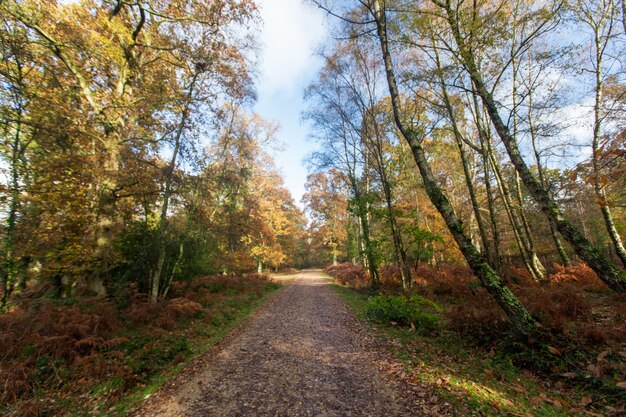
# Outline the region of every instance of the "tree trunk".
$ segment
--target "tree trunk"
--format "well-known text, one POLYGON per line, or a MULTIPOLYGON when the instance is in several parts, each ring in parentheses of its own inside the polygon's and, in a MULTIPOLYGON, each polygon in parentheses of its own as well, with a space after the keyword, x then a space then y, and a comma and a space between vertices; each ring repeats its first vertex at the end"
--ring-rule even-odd
POLYGON ((160 289, 160 281, 163 267, 166 256, 166 240, 164 234, 167 227, 167 214, 171 192, 171 187, 175 168, 181 144, 182 135, 184 131, 189 113, 195 84, 200 73, 196 72, 193 76, 185 101, 180 123, 176 132, 173 152, 170 162, 167 167, 163 197, 163 201, 159 223, 158 231, 159 247, 159 254, 157 264, 152 278, 150 299, 154 304, 158 301, 160 289))
POLYGON ((592 142, 592 165, 594 177, 593 180, 593 186, 606 228, 609 236, 612 242, 617 256, 626 269, 626 250, 619 234, 615 226, 610 208, 607 200, 603 182, 600 164, 598 160, 600 152, 599 145, 601 134, 602 112, 603 80, 602 76, 603 62, 603 48, 601 35, 598 26, 594 26, 595 44, 595 85, 594 108, 594 120, 592 142))
POLYGON ((14 250, 16 242, 15 233, 17 213, 20 196, 20 189, 19 184, 20 178, 20 172, 19 168, 21 156, 21 129, 22 107, 18 106, 16 121, 16 126, 11 147, 10 185, 9 202, 9 209, 7 217, 6 228, 5 246, 4 250, 5 254, 4 270, 2 274, 2 288, 3 294, 0 303, 0 312, 4 313, 7 309, 9 299, 14 289, 16 273, 16 266, 14 250))
POLYGON ((386 206, 390 224, 394 247, 394 253, 396 258, 396 262, 401 274, 403 289, 410 289, 412 285, 412 273, 408 261, 401 234, 393 208, 392 200, 391 187, 387 178, 386 175, 381 175, 381 180, 383 187, 383 191, 385 196, 386 206))
POLYGON ((526 238, 527 247, 526 248, 533 270, 537 275, 539 281, 546 281, 547 277, 547 272, 544 266, 539 259, 536 252, 534 242, 530 228, 524 212, 522 191, 518 172, 515 172, 516 188, 516 197, 518 205, 520 219, 526 238))
POLYGON ((532 255, 528 250, 529 246, 526 235, 512 201, 509 189, 502 174, 498 164, 493 155, 490 144, 488 150, 489 157, 491 162, 491 166, 494 172, 499 191, 506 211, 511 224, 516 242, 524 265, 530 274, 534 281, 541 281, 541 276, 535 268, 533 261, 532 255))
POLYGON ((396 83, 395 74, 388 43, 386 21, 386 12, 380 0, 374 0, 373 4, 378 36, 380 42, 382 53, 393 110, 395 122, 402 135, 410 147, 424 183, 428 196, 440 213, 473 272, 477 275, 482 284, 494 298, 507 315, 514 328, 521 333, 526 333, 532 328, 534 321, 523 305, 508 288, 485 259, 474 246, 464 232, 461 221, 457 216, 444 193, 438 185, 423 150, 420 139, 415 131, 405 126, 402 120, 399 88, 396 83))
MULTIPOLYGON (((533 102, 532 88, 528 93, 528 115, 527 115, 532 146, 536 161, 539 180, 544 189, 549 190, 543 169, 540 152, 537 146, 537 140, 535 132, 533 114, 532 116, 533 102)), ((560 238, 552 223, 550 221, 549 224, 550 234, 564 266, 569 267, 571 262, 564 248, 560 238)))
POLYGON ((483 219, 481 215, 474 187, 472 180, 472 176, 468 164, 467 157, 463 143, 462 135, 456 121, 456 116, 449 97, 445 80, 443 74, 443 70, 437 48, 434 49, 438 72, 439 80, 441 86, 444 105, 447 111, 452 128, 454 138, 460 155, 464 176, 470 199, 474 215, 479 231, 483 248, 481 252, 485 254, 488 260, 492 258, 490 250, 489 244, 483 219))
POLYGON ((97 220, 94 255, 96 266, 93 271, 86 279, 87 290, 99 296, 106 296, 105 282, 108 277, 112 253, 113 230, 116 219, 116 207, 117 197, 116 193, 117 183, 117 174, 119 170, 119 141, 119 135, 114 130, 105 137, 103 154, 104 160, 102 178, 99 185, 99 195, 97 209, 97 220))
POLYGON ((491 94, 485 86, 479 72, 473 55, 465 45, 459 30, 457 17, 448 2, 445 7, 449 19, 447 19, 458 47, 463 63, 471 78, 477 93, 481 98, 491 121, 506 149, 511 161, 529 192, 552 224, 569 243, 576 252, 598 275, 610 288, 617 292, 626 292, 626 274, 610 262, 606 258, 572 223, 565 219, 562 212, 554 200, 535 178, 523 159, 519 150, 517 142, 512 137, 508 128, 502 120, 498 112, 498 108, 491 94))
POLYGON ((372 287, 375 291, 380 288, 380 280, 377 263, 375 258, 373 249, 371 243, 367 209, 366 204, 361 196, 360 191, 356 191, 355 194, 356 195, 355 200, 357 205, 358 217, 360 221, 360 226, 362 242, 362 246, 365 253, 364 259, 370 276, 372 287))

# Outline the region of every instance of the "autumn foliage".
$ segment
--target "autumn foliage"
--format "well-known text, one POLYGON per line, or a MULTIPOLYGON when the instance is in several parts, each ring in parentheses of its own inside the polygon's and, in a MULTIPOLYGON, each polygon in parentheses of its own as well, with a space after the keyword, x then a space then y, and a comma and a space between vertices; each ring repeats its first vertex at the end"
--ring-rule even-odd
MULTIPOLYGON (((598 384, 613 392, 614 384, 626 381, 626 367, 619 359, 619 353, 607 357, 608 353, 622 352, 626 341, 626 307, 624 295, 607 293, 606 285, 584 263, 576 266, 567 268, 556 266, 548 285, 541 285, 533 281, 520 269, 518 274, 512 271, 510 286, 538 322, 536 334, 521 344, 502 311, 467 268, 456 265, 434 268, 424 264, 414 271, 414 292, 436 302, 443 308, 444 328, 459 336, 468 344, 482 350, 508 352, 518 367, 560 379, 553 369, 559 369, 566 375, 570 384, 579 378, 596 378, 598 384), (571 372, 569 360, 573 360, 587 368, 585 372, 571 372), (595 358, 602 353, 603 360, 599 361, 595 358), (575 358, 562 361, 564 357, 575 358), (603 378, 608 378, 603 382, 598 382, 603 378)), ((356 288, 368 287, 362 267, 348 264, 342 264, 326 270, 339 284, 356 288)), ((383 279, 387 294, 394 294, 401 290, 398 272, 390 268, 391 275, 385 274, 383 279)), ((402 324, 401 319, 394 322, 402 324)))
POLYGON ((236 316, 238 308, 261 297, 275 286, 264 276, 251 274, 243 277, 208 276, 172 287, 172 298, 155 304, 149 301, 147 296, 130 287, 113 300, 94 298, 71 299, 59 301, 51 299, 25 299, 16 310, 0 316, 0 382, 0 413, 15 409, 19 415, 32 415, 57 414, 69 409, 84 410, 112 404, 122 396, 147 383, 174 364, 185 361, 223 324, 232 321, 236 316), (45 401, 33 398, 37 392, 39 398, 45 393, 45 401))

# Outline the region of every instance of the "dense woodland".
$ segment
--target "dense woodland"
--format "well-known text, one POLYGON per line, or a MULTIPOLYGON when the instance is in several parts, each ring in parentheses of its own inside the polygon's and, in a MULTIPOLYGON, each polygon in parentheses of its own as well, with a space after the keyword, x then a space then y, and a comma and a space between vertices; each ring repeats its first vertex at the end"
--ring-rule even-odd
MULTIPOLYGON (((0 86, 1 182, 0 347, 7 349, 0 375, 24 382, 17 391, 4 386, 0 400, 12 403, 59 376, 57 359, 67 365, 96 348, 80 341, 93 336, 88 329, 69 342, 70 356, 38 349, 52 339, 25 340, 16 329, 36 316, 41 301, 50 308, 93 299, 122 316, 131 303, 144 303, 143 315, 194 317, 216 301, 191 294, 192 289, 233 287, 235 292, 247 289, 240 275, 291 268, 336 266, 328 271, 345 284, 387 294, 424 294, 452 304, 450 328, 467 338, 483 340, 490 349, 500 336, 527 337, 539 328, 558 337, 563 346, 590 343, 625 352, 626 230, 626 21, 623 1, 603 0, 524 1, 474 0, 315 2, 336 23, 332 41, 319 49, 324 66, 305 92, 303 117, 319 150, 307 158, 310 171, 300 211, 272 160, 279 126, 253 113, 258 45, 253 35, 261 22, 253 0, 234 1, 8 0, 0 1, 0 86), (41 360, 30 360, 20 344, 32 346, 50 369, 41 377, 41 360), (24 372, 10 374, 10 360, 22 361, 24 372), (589 330, 601 309, 605 326, 589 330), (537 299, 553 306, 554 311, 538 311, 537 299), (578 330, 568 334, 570 321, 578 330)), ((601 375, 612 399, 624 386, 626 365, 618 363, 601 375)), ((254 281, 256 295, 264 284, 254 281)))

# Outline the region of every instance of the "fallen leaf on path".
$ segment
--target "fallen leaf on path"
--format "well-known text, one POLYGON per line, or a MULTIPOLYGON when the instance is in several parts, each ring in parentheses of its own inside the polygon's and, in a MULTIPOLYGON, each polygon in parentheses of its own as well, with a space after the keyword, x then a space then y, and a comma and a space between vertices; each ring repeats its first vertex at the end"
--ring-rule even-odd
POLYGON ((513 384, 511 388, 515 391, 519 393, 524 393, 527 391, 524 387, 520 385, 515 383, 516 384, 513 384))
POLYGON ((584 406, 586 406, 592 403, 593 402, 592 398, 587 396, 583 396, 581 399, 581 404, 584 406))
POLYGON ((616 385, 617 387, 622 389, 626 389, 626 381, 622 381, 624 382, 618 382, 616 385))
POLYGON ((500 401, 502 401, 502 403, 509 407, 514 407, 515 405, 511 400, 504 398, 500 401))
POLYGON ((560 350, 551 346, 547 346, 547 350, 552 354, 555 355, 560 356, 562 355, 560 350))
POLYGON ((563 406, 565 408, 572 408, 572 405, 570 403, 563 399, 557 398, 555 401, 559 402, 561 406, 563 406))

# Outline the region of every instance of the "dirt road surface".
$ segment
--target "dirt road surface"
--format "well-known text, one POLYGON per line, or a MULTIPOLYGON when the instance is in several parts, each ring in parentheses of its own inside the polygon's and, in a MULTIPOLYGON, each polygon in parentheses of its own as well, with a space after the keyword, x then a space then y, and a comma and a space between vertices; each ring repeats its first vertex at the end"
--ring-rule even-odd
POLYGON ((426 400, 430 395, 420 391, 388 371, 389 361, 376 342, 355 318, 318 271, 304 271, 295 277, 292 283, 261 309, 241 328, 159 391, 152 395, 135 413, 136 417, 169 416, 386 416, 453 415, 447 404, 442 405, 439 399, 426 400))

